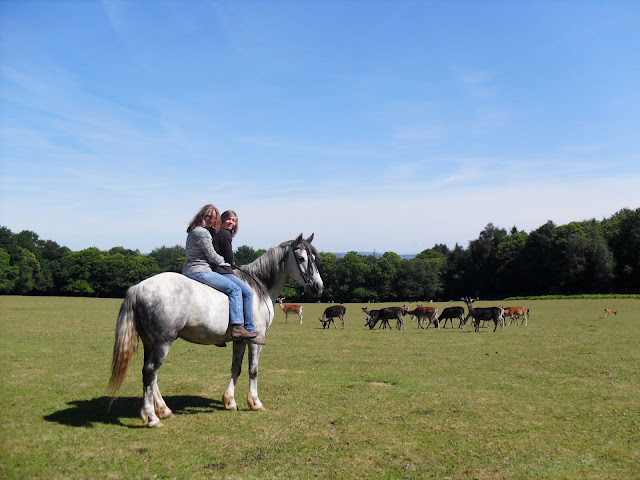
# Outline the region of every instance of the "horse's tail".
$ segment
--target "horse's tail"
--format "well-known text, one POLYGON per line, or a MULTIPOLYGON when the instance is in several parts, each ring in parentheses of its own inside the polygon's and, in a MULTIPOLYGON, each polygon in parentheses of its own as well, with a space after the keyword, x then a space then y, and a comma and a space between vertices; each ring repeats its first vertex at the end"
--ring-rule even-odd
POLYGON ((135 313, 137 294, 137 289, 135 285, 134 287, 129 288, 120 309, 115 334, 111 372, 111 377, 109 383, 109 390, 114 398, 120 388, 127 374, 134 356, 137 351, 138 345, 138 333, 135 323, 135 313))

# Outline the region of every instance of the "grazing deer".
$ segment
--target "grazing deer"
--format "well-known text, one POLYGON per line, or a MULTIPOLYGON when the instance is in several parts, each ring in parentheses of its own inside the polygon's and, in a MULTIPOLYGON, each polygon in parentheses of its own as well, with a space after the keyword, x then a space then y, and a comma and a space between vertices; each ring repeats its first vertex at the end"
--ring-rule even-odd
POLYGON ((329 328, 331 323, 333 322, 335 328, 337 328, 336 323, 335 325, 334 317, 340 318, 341 322, 341 328, 344 329, 344 316, 346 312, 346 308, 342 305, 332 305, 334 306, 327 307, 323 313, 323 317, 318 319, 322 324, 323 328, 329 328))
POLYGON ((287 297, 278 297, 277 300, 281 308, 285 314, 285 323, 288 323, 288 313, 296 313, 299 317, 299 323, 302 324, 303 316, 302 314, 303 310, 303 306, 299 304, 282 304, 283 300, 287 297))
MULTIPOLYGON (((388 324, 388 320, 396 319, 396 328, 400 330, 404 330, 404 321, 402 316, 406 315, 406 309, 402 307, 387 307, 382 309, 369 311, 365 308, 362 308, 363 312, 370 316, 367 324, 371 330, 374 328, 376 323, 380 320, 388 324)), ((389 327, 391 329, 390 324, 389 327)))
POLYGON ((418 328, 424 328, 421 324, 421 322, 424 318, 427 323, 427 328, 433 323, 438 329, 440 328, 438 316, 438 309, 430 306, 426 307, 419 306, 412 310, 407 310, 407 307, 405 306, 406 315, 407 314, 418 319, 418 328))
MULTIPOLYGON (((365 321, 365 326, 369 326, 371 329, 370 324, 371 320, 375 317, 377 319, 380 313, 380 309, 370 310, 370 311, 365 308, 361 308, 369 317, 365 321)), ((383 318, 379 320, 381 320, 381 325, 377 328, 387 329, 387 325, 391 331, 391 327, 388 319, 383 318)))
POLYGON ((617 311, 611 310, 613 309, 606 308, 604 309, 605 313, 605 318, 606 318, 611 314, 617 315, 617 311))

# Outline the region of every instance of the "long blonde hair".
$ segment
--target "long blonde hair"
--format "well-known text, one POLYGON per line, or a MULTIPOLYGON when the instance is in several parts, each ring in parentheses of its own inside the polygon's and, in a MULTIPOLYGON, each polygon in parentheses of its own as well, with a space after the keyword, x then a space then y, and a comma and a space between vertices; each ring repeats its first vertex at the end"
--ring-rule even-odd
POLYGON ((201 208, 191 221, 187 229, 187 233, 194 229, 195 227, 200 226, 204 226, 204 217, 211 211, 215 212, 215 217, 216 217, 212 226, 213 229, 216 233, 220 228, 221 223, 219 211, 215 206, 211 204, 207 204, 201 208))

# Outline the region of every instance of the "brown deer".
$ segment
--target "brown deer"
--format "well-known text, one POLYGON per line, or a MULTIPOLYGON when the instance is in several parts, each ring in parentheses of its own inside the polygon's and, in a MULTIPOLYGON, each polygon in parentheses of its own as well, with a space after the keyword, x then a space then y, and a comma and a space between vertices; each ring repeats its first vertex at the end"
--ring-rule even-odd
POLYGON ((299 304, 282 304, 283 300, 287 297, 278 297, 277 300, 281 308, 285 314, 285 323, 288 323, 288 313, 296 313, 299 317, 299 323, 302 324, 303 318, 302 311, 303 313, 303 306, 299 304))

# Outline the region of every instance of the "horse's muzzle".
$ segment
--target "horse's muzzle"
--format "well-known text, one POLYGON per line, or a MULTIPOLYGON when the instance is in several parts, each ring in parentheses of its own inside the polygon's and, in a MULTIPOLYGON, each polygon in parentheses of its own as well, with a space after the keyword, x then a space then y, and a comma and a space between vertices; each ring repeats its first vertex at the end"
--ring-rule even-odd
POLYGON ((315 281, 307 283, 307 289, 314 295, 319 295, 322 293, 323 289, 323 284, 320 282, 316 282, 315 281))

